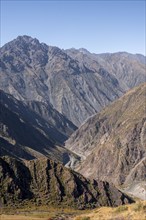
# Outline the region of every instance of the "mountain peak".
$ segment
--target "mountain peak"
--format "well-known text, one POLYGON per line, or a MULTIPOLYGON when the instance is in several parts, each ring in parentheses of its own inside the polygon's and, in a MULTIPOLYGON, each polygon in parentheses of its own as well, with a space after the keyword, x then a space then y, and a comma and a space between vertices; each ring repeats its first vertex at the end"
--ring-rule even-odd
POLYGON ((18 40, 23 40, 28 41, 36 39, 37 41, 37 39, 27 35, 20 35, 15 39, 18 40))
POLYGON ((83 48, 79 48, 79 52, 80 52, 84 54, 91 54, 87 49, 83 48))
POLYGON ((38 39, 34 38, 30 37, 32 36, 23 35, 21 36, 19 36, 13 40, 5 44, 2 48, 2 50, 11 50, 12 48, 12 51, 15 51, 19 49, 19 50, 22 49, 26 51, 29 47, 34 47, 34 46, 38 48, 43 47, 44 47, 45 44, 41 44, 38 39))
POLYGON ((16 42, 20 42, 21 44, 25 43, 24 44, 39 45, 41 44, 37 38, 32 38, 31 36, 23 35, 22 36, 18 36, 14 41, 16 42))
POLYGON ((18 36, 16 39, 16 41, 20 41, 22 43, 27 43, 36 44, 40 44, 39 40, 35 38, 30 37, 32 36, 22 35, 24 36, 18 36))

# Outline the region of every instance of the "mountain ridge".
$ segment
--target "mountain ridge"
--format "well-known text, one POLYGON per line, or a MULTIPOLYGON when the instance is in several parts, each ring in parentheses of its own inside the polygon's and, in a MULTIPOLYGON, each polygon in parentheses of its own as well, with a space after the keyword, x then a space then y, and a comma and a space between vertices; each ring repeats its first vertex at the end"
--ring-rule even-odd
POLYGON ((60 164, 45 158, 28 161, 19 161, 13 158, 5 157, 0 157, 0 168, 2 171, 0 174, 1 181, 0 184, 1 189, 0 194, 1 203, 5 206, 12 206, 20 204, 22 205, 26 203, 38 205, 47 205, 67 207, 67 206, 76 208, 80 209, 91 208, 107 205, 108 206, 115 206, 134 202, 133 200, 115 188, 113 185, 106 182, 98 181, 91 181, 85 178, 81 175, 71 170, 66 168, 60 164))

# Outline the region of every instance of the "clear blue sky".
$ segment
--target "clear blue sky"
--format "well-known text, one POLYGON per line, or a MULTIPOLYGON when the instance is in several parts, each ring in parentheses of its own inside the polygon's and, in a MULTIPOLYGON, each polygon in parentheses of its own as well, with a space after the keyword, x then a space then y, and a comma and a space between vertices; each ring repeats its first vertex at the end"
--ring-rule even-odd
POLYGON ((65 49, 73 47, 76 48, 85 48, 92 52, 98 53, 109 52, 126 51, 132 53, 140 53, 145 54, 145 0, 140 0, 136 1, 134 0, 128 1, 124 0, 120 1, 94 1, 90 0, 86 1, 50 1, 32 0, 34 1, 24 0, 25 1, 17 0, 1 0, 1 46, 7 42, 12 40, 19 35, 27 35, 38 38, 40 42, 44 42, 49 45, 53 45, 65 49))

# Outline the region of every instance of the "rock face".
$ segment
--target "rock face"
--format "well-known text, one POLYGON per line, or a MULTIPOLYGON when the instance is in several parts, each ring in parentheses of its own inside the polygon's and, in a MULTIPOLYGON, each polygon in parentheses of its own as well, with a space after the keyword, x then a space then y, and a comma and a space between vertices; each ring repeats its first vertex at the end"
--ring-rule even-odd
POLYGON ((30 159, 43 156, 52 157, 61 161, 68 160, 67 158, 68 153, 63 147, 64 142, 76 128, 76 126, 53 108, 49 103, 43 103, 35 101, 31 101, 27 104, 12 97, 12 96, 0 91, 0 156, 9 155, 21 158, 30 159))
POLYGON ((64 51, 56 47, 47 46, 46 44, 41 43, 36 39, 26 36, 21 36, 0 48, 0 69, 1 73, 0 78, 0 88, 6 92, 11 94, 16 98, 20 100, 30 101, 49 102, 52 104, 55 109, 64 115, 71 121, 78 126, 90 116, 98 112, 108 104, 119 97, 128 89, 133 86, 137 85, 145 80, 144 61, 144 56, 140 55, 136 59, 134 55, 132 59, 128 53, 127 56, 120 54, 95 55, 90 53, 84 49, 77 50, 77 55, 74 55, 73 50, 64 51))
POLYGON ((56 206, 60 205, 63 206, 69 206, 79 208, 81 209, 86 208, 91 208, 101 206, 115 206, 119 205, 134 202, 130 198, 116 189, 113 185, 106 182, 88 181, 90 180, 86 179, 81 175, 71 170, 66 168, 60 164, 44 158, 35 160, 21 162, 15 159, 7 157, 1 157, 0 160, 0 197, 2 205, 9 205, 22 204, 26 203, 38 205, 46 205, 50 204, 56 206))
POLYGON ((76 170, 81 173, 85 176, 109 181, 119 185, 120 184, 128 183, 129 184, 135 181, 145 181, 146 177, 145 167, 146 149, 146 113, 145 109, 146 91, 146 82, 128 92, 122 97, 104 109, 104 110, 88 119, 78 130, 73 133, 71 137, 67 140, 66 144, 66 148, 67 148, 78 154, 82 157, 82 162, 80 165, 76 166, 76 170))

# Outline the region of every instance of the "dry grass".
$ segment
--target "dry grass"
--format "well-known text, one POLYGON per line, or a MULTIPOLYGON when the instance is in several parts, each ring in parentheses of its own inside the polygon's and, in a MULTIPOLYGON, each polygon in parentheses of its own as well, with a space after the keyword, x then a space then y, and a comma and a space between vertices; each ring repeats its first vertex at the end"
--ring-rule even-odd
POLYGON ((146 201, 138 201, 134 204, 121 206, 115 208, 105 207, 98 208, 91 211, 87 210, 81 211, 77 210, 65 209, 56 209, 52 208, 48 209, 45 206, 43 211, 41 208, 36 211, 30 210, 32 211, 20 210, 14 213, 10 212, 6 212, 0 215, 0 220, 46 220, 61 219, 60 217, 65 220, 65 219, 82 220, 146 220, 146 201))
POLYGON ((146 201, 141 202, 143 201, 130 205, 128 205, 120 206, 116 208, 112 208, 104 207, 96 209, 87 214, 83 214, 79 216, 74 218, 74 220, 146 220, 146 201))
POLYGON ((73 216, 79 215, 84 213, 84 211, 72 209, 70 208, 65 208, 42 206, 34 207, 30 205, 29 206, 17 207, 18 208, 14 207, 15 208, 9 207, 1 208, 0 211, 0 220, 41 220, 66 219, 73 219, 73 216))

